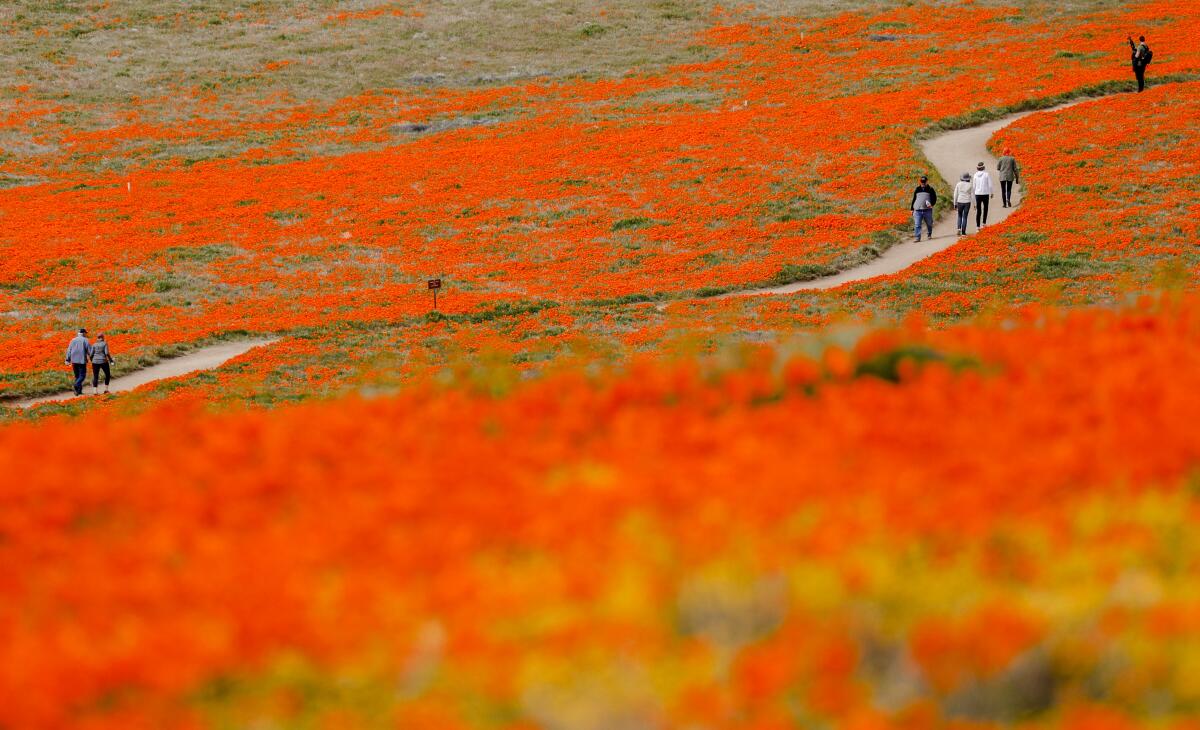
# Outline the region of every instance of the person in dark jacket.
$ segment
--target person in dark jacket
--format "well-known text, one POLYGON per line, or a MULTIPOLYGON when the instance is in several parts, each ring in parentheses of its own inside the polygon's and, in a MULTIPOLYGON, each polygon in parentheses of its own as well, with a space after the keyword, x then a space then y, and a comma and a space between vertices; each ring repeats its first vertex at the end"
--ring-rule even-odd
POLYGON ((98 392, 99 378, 101 371, 104 375, 105 394, 109 392, 111 373, 110 366, 114 359, 109 349, 105 334, 99 333, 96 342, 92 344, 90 359, 92 364, 93 386, 93 393, 98 392))
POLYGON ((92 349, 87 337, 87 332, 86 328, 80 328, 75 336, 70 342, 65 354, 65 362, 72 367, 74 380, 73 385, 75 395, 82 395, 87 373, 87 364, 90 358, 92 349))
POLYGON ((1132 66, 1138 85, 1138 92, 1141 93, 1145 87, 1145 71, 1150 62, 1151 57, 1151 53, 1145 41, 1145 36, 1140 36, 1138 44, 1135 44, 1131 36, 1127 38, 1131 51, 1131 60, 1132 66))
POLYGON ((922 238, 922 224, 926 227, 929 237, 933 237, 933 210, 937 200, 936 191, 928 184, 926 176, 920 176, 920 183, 914 191, 910 207, 913 216, 915 240, 919 242, 922 238))

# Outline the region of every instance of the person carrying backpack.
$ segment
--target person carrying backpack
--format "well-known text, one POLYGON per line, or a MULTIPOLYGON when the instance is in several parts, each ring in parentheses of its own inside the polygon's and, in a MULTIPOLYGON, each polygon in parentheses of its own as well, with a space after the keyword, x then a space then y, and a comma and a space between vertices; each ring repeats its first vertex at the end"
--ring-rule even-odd
POLYGON ((1131 60, 1132 66, 1138 85, 1138 92, 1141 93, 1145 87, 1145 73, 1147 66, 1152 62, 1153 53, 1145 41, 1145 36, 1140 36, 1136 45, 1130 35, 1127 39, 1131 50, 1131 60))

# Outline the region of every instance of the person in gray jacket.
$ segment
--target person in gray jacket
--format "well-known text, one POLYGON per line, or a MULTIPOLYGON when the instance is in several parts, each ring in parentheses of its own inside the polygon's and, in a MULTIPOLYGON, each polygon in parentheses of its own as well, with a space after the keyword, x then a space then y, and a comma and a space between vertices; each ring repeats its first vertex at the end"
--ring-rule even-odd
POLYGON ((1011 154, 1011 150, 1006 148, 1003 155, 999 158, 997 168, 1001 187, 1003 207, 1008 208, 1012 207, 1012 192, 1014 184, 1019 185, 1019 168, 1015 157, 1011 154))
POLYGON ((74 379, 73 384, 75 395, 82 395, 87 373, 87 364, 90 358, 92 348, 87 337, 87 332, 86 328, 80 328, 74 338, 70 341, 65 354, 65 362, 72 367, 74 379))
POLYGON ((111 376, 110 365, 114 361, 104 334, 100 333, 92 346, 90 359, 92 363, 93 385, 93 391, 98 393, 99 375, 102 370, 104 374, 105 393, 108 393, 111 376))

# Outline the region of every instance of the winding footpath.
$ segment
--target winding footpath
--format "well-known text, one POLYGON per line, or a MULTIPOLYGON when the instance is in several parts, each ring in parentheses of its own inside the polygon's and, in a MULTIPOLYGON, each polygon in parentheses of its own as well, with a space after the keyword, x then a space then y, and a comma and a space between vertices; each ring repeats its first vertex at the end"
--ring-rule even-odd
MULTIPOLYGON (((260 338, 256 339, 225 342, 202 348, 181 356, 169 359, 154 365, 111 380, 109 389, 111 393, 126 392, 152 382, 219 367, 226 362, 255 348, 276 342, 278 338, 260 338)), ((11 402, 10 407, 27 408, 44 403, 66 401, 77 397, 69 390, 59 394, 11 402)), ((90 370, 84 397, 91 397, 91 375, 90 370)), ((64 373, 64 381, 70 380, 70 373, 64 373)))
MULTIPOLYGON (((876 259, 830 276, 779 286, 744 290, 727 293, 723 297, 785 294, 802 291, 823 290, 880 276, 894 274, 955 244, 958 240, 954 215, 946 214, 936 221, 933 236, 916 243, 910 235, 906 242, 893 246, 876 259)), ((922 142, 923 153, 948 183, 953 185, 964 172, 973 172, 981 160, 994 175, 997 159, 987 150, 987 142, 1000 129, 1031 114, 1057 111, 1103 97, 1086 97, 1053 107, 1013 114, 979 126, 948 132, 922 142)), ((216 344, 112 380, 109 392, 125 392, 155 381, 215 368, 252 349, 275 342, 277 338, 261 338, 216 344)), ((1022 196, 1021 187, 1013 190, 1013 208, 1002 208, 998 192, 989 211, 989 226, 1001 223, 1019 206, 1022 196)), ((70 400, 75 397, 71 390, 54 395, 10 402, 10 407, 27 408, 44 403, 70 400)), ((666 302, 656 308, 665 310, 666 302)))
MULTIPOLYGON (((996 185, 996 194, 990 205, 988 227, 1001 223, 1021 204, 1022 188, 1014 185, 1011 208, 1002 208, 996 169, 997 159, 987 150, 987 143, 998 130, 1032 114, 1052 112, 1104 97, 1086 97, 1052 107, 1013 114, 982 125, 948 132, 922 142, 923 153, 949 185, 954 185, 964 172, 975 173, 977 162, 984 162, 996 185)), ((905 242, 892 246, 877 258, 862 265, 850 268, 836 274, 781 286, 742 290, 723 295, 728 297, 785 294, 802 291, 822 290, 899 272, 955 244, 958 240, 955 215, 947 213, 936 221, 933 235, 917 243, 910 234, 905 242)), ((975 210, 972 204, 968 231, 974 231, 975 210)), ((907 198, 908 189, 897 193, 907 198)), ((949 191, 938 190, 939 195, 948 195, 949 191)))

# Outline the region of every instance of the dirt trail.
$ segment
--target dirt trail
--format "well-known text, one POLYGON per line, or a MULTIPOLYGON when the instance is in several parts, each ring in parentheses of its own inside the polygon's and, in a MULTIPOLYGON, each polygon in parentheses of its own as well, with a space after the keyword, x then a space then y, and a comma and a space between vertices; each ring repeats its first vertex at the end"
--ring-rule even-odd
MULTIPOLYGON (((1019 206, 1022 196, 1022 187, 1014 186, 1012 208, 1003 208, 996 173, 996 159, 987 149, 987 141, 1000 129, 1031 114, 1053 112, 1103 97, 1088 97, 1045 109, 1013 114, 979 126, 949 132, 922 142, 922 151, 950 186, 956 183, 964 172, 975 173, 977 162, 984 162, 996 186, 996 192, 989 209, 988 227, 1001 223, 1019 206)), ((896 273, 957 243, 956 220, 954 214, 946 214, 936 221, 933 236, 916 243, 910 233, 903 242, 892 247, 876 259, 833 275, 781 286, 737 291, 724 296, 745 296, 789 293, 802 291, 830 289, 845 284, 896 273)), ((972 236, 975 230, 975 210, 972 204, 968 229, 972 236)), ((909 190, 897 192, 897 197, 907 199, 909 190)), ((949 194, 950 190, 937 190, 939 196, 949 194)))
MULTIPOLYGON (((109 390, 113 393, 129 391, 147 383, 214 368, 254 348, 275 342, 278 338, 258 338, 258 339, 224 342, 199 349, 184 355, 166 360, 152 366, 112 379, 109 390)), ((27 408, 43 403, 71 400, 76 397, 71 390, 59 394, 12 402, 10 407, 27 408)), ((92 396, 90 367, 84 397, 92 396)), ((70 373, 64 370, 63 379, 69 385, 70 373)))
MULTIPOLYGON (((935 224, 933 236, 916 243, 910 236, 906 242, 894 246, 872 261, 830 276, 781 286, 730 292, 723 297, 781 294, 810 290, 821 290, 898 272, 954 244, 958 239, 953 215, 943 215, 935 224)), ((987 142, 998 130, 1031 114, 1056 111, 1095 99, 1084 98, 1046 109, 1013 114, 979 126, 945 133, 922 143, 923 152, 945 180, 952 184, 958 180, 963 172, 973 172, 978 162, 983 161, 995 180, 996 159, 987 150, 987 142)), ((276 337, 223 343, 204 348, 112 380, 109 392, 129 391, 147 383, 216 367, 254 348, 274 342, 276 337)), ((998 189, 990 209, 988 225, 996 225, 1004 221, 1021 202, 1022 192, 1018 186, 1013 193, 1013 208, 1002 208, 998 189)), ((75 397, 71 390, 60 394, 12 402, 11 407, 26 408, 43 403, 69 400, 75 397)), ((968 230, 974 230, 974 209, 968 230)), ((938 191, 944 195, 950 191, 938 191)))

